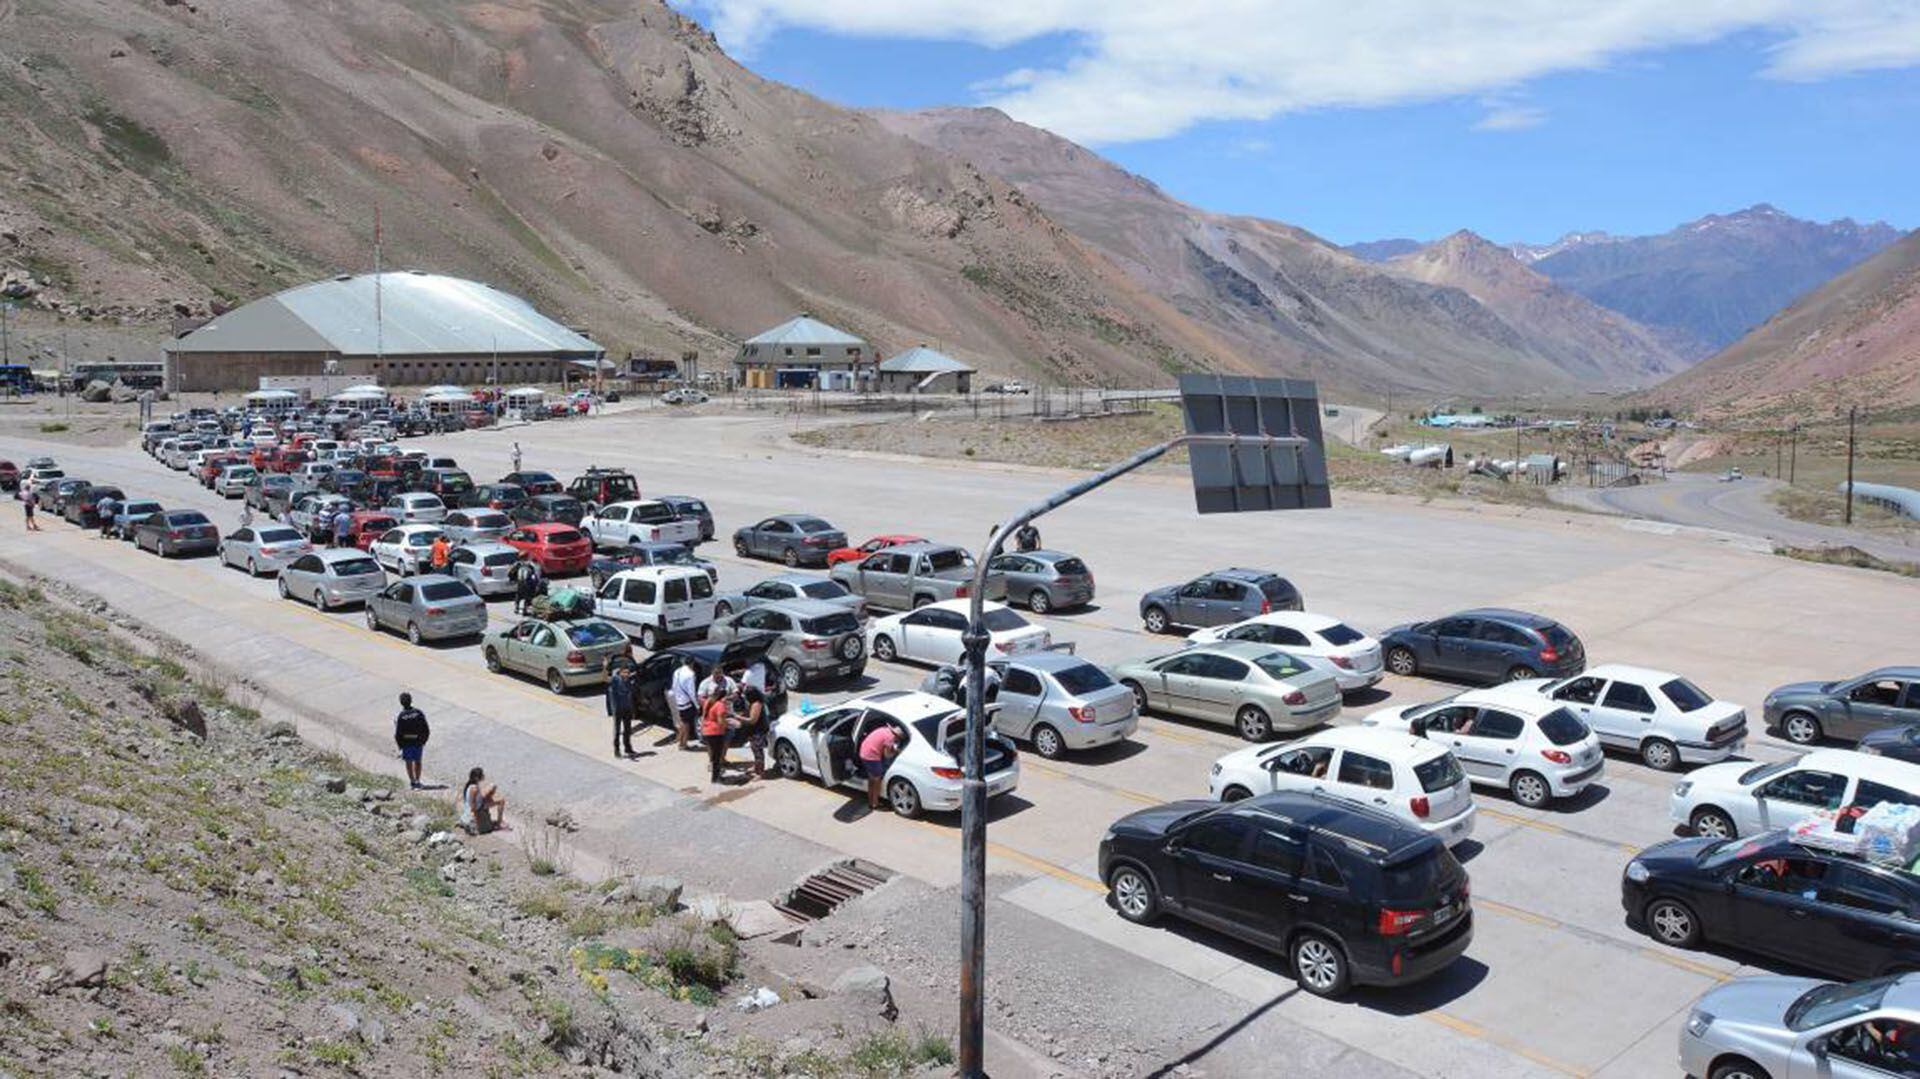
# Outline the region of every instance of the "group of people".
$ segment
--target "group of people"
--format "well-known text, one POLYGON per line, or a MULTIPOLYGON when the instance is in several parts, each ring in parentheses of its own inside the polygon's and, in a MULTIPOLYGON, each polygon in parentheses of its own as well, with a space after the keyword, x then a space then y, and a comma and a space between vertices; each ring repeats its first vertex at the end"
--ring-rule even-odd
POLYGON ((785 687, 770 661, 763 657, 743 669, 728 671, 717 665, 702 678, 692 658, 683 657, 670 679, 666 697, 673 716, 677 749, 693 751, 703 748, 708 755, 710 782, 725 783, 729 747, 743 741, 752 756, 751 774, 756 780, 765 776, 765 758, 773 718, 785 705, 785 687), (696 731, 700 744, 693 744, 696 731))
MULTIPOLYGON (((496 786, 488 783, 484 769, 476 765, 471 770, 457 797, 457 819, 460 826, 471 834, 485 834, 507 828, 504 816, 507 802, 496 786)), ((431 737, 430 725, 424 712, 416 707, 410 693, 402 692, 399 696, 400 710, 395 718, 394 739, 411 788, 417 790, 425 788, 422 779, 424 751, 431 737)))

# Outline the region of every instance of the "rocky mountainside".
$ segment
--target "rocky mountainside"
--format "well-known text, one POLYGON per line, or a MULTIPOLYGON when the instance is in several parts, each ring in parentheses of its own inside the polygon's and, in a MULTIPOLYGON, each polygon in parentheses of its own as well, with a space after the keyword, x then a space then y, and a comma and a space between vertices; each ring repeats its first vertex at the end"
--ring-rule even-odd
POLYGON ((1522 263, 1511 251, 1467 231, 1463 231, 1384 264, 1388 270, 1426 283, 1462 289, 1519 333, 1530 349, 1587 384, 1646 384, 1667 377, 1686 365, 1655 333, 1556 284, 1522 263))
POLYGON ((1378 263, 1415 252, 1427 245, 1422 241, 1403 238, 1373 240, 1343 246, 1342 250, 1364 261, 1378 263))
POLYGON ((1663 404, 1710 414, 1794 420, 1828 416, 1852 403, 1880 412, 1920 407, 1920 232, 1915 232, 1848 272, 1817 289, 1722 352, 1656 388, 1649 396, 1663 404))

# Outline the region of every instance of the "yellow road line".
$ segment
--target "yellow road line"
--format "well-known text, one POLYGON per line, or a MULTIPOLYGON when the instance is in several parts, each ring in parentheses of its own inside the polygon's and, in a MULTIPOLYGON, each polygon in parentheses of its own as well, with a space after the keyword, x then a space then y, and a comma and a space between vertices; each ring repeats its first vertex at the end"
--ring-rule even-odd
POLYGON ((1589 1071, 1561 1061, 1523 1045, 1505 1036, 1477 1024, 1442 1011, 1421 1012, 1421 1017, 1465 1036, 1488 1043, 1552 1070, 1568 1076, 1583 1077, 1590 1075, 1589 1071))
POLYGON ((1029 758, 1022 763, 1023 770, 1030 771, 1086 786, 1147 805, 1159 805, 1168 800, 1095 780, 1029 758))

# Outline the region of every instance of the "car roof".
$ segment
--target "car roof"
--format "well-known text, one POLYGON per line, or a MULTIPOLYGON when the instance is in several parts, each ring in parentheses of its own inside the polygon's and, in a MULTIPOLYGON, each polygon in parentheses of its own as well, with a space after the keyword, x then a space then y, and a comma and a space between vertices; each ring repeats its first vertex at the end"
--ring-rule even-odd
POLYGON ((648 565, 628 568, 611 575, 608 579, 625 578, 660 580, 671 578, 699 577, 705 579, 707 575, 704 569, 693 566, 669 565, 648 565))
POLYGON ((1920 666, 1888 666, 1874 669, 1859 677, 1873 680, 1882 677, 1908 680, 1920 680, 1920 666))
POLYGON ((1195 645, 1191 648, 1183 651, 1206 652, 1251 660, 1273 653, 1287 651, 1283 646, 1254 641, 1224 640, 1195 645))
POLYGON ((1920 790, 1920 765, 1885 756, 1865 754, 1846 749, 1820 749, 1805 754, 1795 762, 1799 766, 1829 770, 1902 787, 1908 790, 1920 790))
MULTIPOLYGON (((966 614, 970 612, 970 599, 951 599, 924 605, 920 609, 930 608, 956 611, 966 614)), ((1009 609, 1006 604, 986 599, 983 603, 983 611, 1009 609)), ((912 610, 898 613, 894 617, 912 613, 912 610)))
POLYGON ((1253 582, 1273 578, 1279 578, 1280 574, 1267 570, 1242 567, 1232 567, 1214 571, 1202 576, 1224 577, 1253 582))
POLYGON ((412 534, 426 532, 444 532, 440 525, 421 523, 396 524, 396 528, 404 534, 412 534))
POLYGON ((1328 728, 1298 741, 1284 744, 1282 749, 1300 746, 1326 746, 1352 749, 1410 765, 1444 755, 1448 750, 1434 741, 1391 729, 1361 726, 1328 728))
MULTIPOLYGON (((1561 702, 1538 693, 1538 684, 1517 683, 1470 689, 1446 699, 1452 703, 1474 706, 1496 707, 1521 713, 1527 718, 1536 720, 1564 706, 1561 702)), ((1439 701, 1421 702, 1420 707, 1440 703, 1439 701)))
POLYGON ((325 563, 330 563, 354 559, 367 559, 372 556, 357 548, 316 548, 311 554, 318 555, 325 563))
POLYGON ((551 535, 560 531, 579 532, 579 527, 563 522, 537 522, 520 526, 520 530, 534 533, 538 535, 551 535))
POLYGON ((874 553, 891 552, 914 553, 923 553, 944 550, 963 550, 956 545, 923 540, 916 540, 909 542, 894 544, 884 548, 874 553))
POLYGON ((1062 652, 1040 652, 1023 654, 1006 659, 1006 666, 1012 667, 1016 666, 1036 671, 1052 673, 1090 664, 1089 660, 1070 653, 1062 652))
POLYGON ((532 501, 549 503, 565 501, 573 502, 579 501, 573 496, 563 492, 550 492, 548 493, 531 496, 532 501))
POLYGON ((801 573, 787 573, 770 576, 757 583, 776 582, 788 583, 801 587, 808 585, 822 583, 838 583, 829 578, 801 573))
POLYGON ((1325 615, 1302 611, 1274 611, 1246 619, 1245 623, 1273 625, 1316 632, 1342 624, 1340 619, 1325 615))
POLYGON ((504 553, 519 556, 518 549, 504 543, 488 541, 490 542, 463 543, 459 547, 479 555, 488 555, 504 553))
POLYGON ((807 520, 826 520, 818 514, 801 513, 774 514, 762 520, 778 520, 792 523, 807 520))
POLYGON ((864 695, 842 703, 846 705, 862 705, 885 713, 895 719, 908 724, 931 716, 942 715, 957 710, 955 703, 936 695, 910 690, 891 690, 864 695))
POLYGON ((1558 624, 1556 620, 1543 615, 1506 608, 1485 607, 1464 610, 1447 617, 1463 617, 1482 618, 1511 623, 1529 628, 1538 629, 1558 624))
POLYGON ((1586 668, 1584 675, 1608 678, 1617 678, 1650 684, 1658 684, 1680 678, 1677 674, 1656 669, 1620 663, 1607 663, 1586 668))
POLYGON ((811 618, 820 616, 850 614, 847 606, 834 602, 808 598, 806 599, 789 599, 769 601, 751 609, 770 609, 782 611, 801 618, 811 618))
POLYGON ((664 504, 663 500, 654 498, 624 500, 605 504, 601 507, 602 511, 616 507, 635 507, 656 504, 664 504))
POLYGON ((1235 802, 1228 812, 1257 819, 1278 819, 1302 825, 1324 835, 1345 841, 1349 850, 1382 864, 1398 862, 1441 844, 1438 839, 1390 814, 1341 798, 1306 792, 1281 791, 1235 802))

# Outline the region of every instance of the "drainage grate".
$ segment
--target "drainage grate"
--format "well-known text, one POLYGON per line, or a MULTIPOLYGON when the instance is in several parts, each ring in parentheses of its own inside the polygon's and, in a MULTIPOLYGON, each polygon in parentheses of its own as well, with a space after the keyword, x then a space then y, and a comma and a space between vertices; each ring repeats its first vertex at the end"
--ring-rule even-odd
POLYGON ((851 860, 835 864, 802 880, 798 885, 773 904, 783 915, 797 922, 811 922, 825 918, 841 905, 875 889, 895 875, 890 869, 862 860, 851 860))

